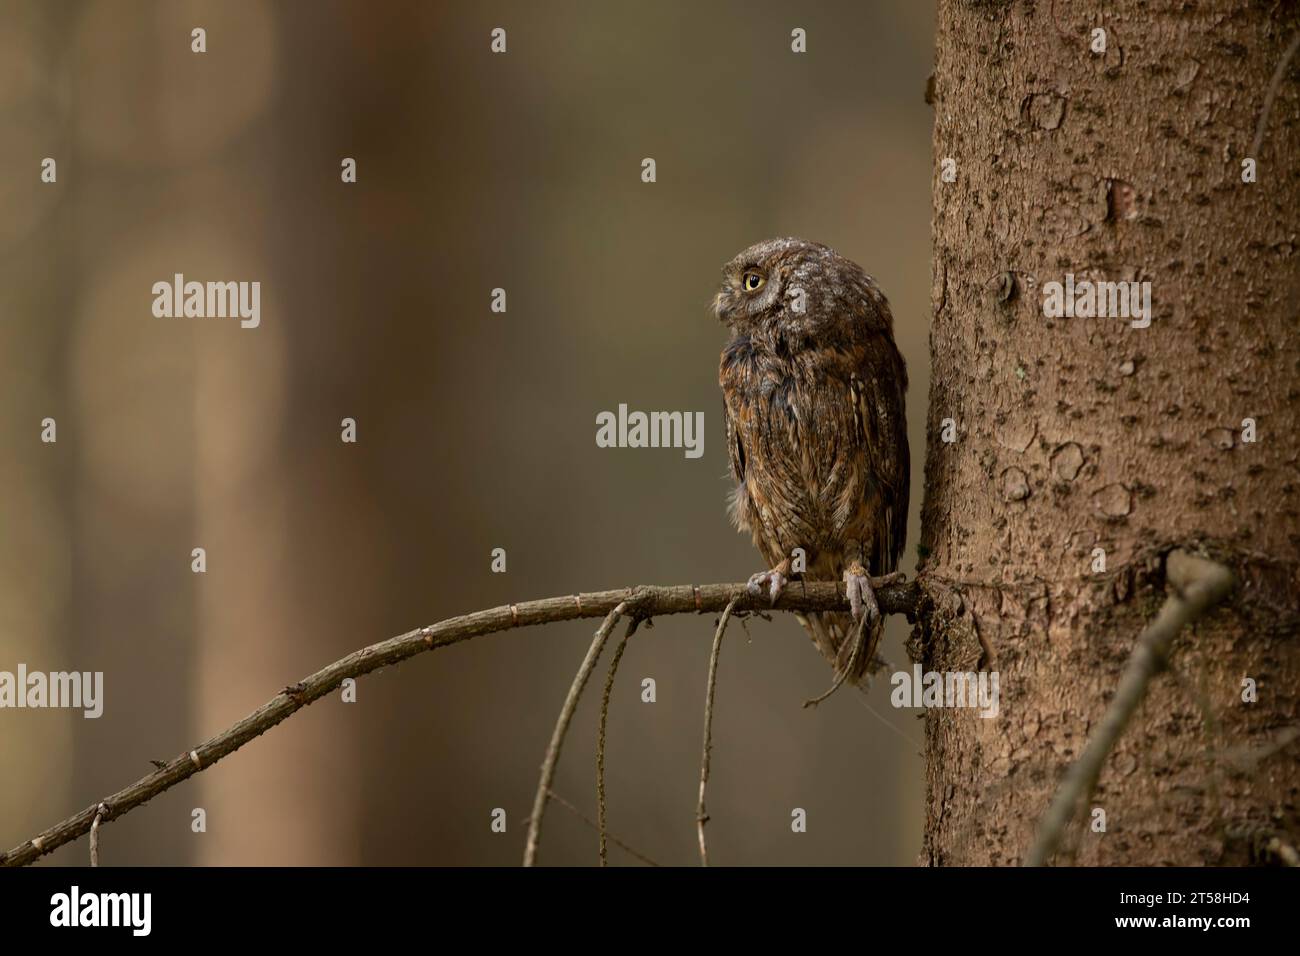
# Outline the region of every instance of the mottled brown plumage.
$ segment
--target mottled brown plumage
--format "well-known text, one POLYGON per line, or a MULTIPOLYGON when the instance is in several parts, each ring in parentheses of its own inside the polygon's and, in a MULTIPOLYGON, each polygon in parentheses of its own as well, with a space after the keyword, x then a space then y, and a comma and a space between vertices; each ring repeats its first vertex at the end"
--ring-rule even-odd
POLYGON ((805 551, 807 580, 846 580, 856 608, 860 596, 865 629, 862 641, 852 640, 856 622, 847 614, 808 615, 800 618, 822 653, 854 682, 872 669, 882 625, 866 576, 893 573, 903 552, 908 507, 909 457, 905 419, 906 368, 893 340, 891 314, 885 297, 860 267, 821 244, 789 238, 768 240, 746 249, 725 266, 713 309, 733 334, 722 354, 720 373, 732 475, 736 482, 730 513, 739 530, 747 531, 772 570, 754 576, 752 586, 768 583, 774 597, 790 575, 795 548, 805 551))

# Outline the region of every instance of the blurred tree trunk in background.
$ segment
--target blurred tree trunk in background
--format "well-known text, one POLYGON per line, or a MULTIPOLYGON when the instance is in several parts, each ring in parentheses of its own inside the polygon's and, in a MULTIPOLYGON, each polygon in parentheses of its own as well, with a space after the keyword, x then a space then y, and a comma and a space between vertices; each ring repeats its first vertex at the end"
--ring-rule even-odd
POLYGON ((928 710, 927 828, 921 861, 931 865, 1020 863, 1062 777, 1101 718, 1137 637, 1165 598, 1163 555, 1181 545, 1230 567, 1238 583, 1229 601, 1175 641, 1171 672, 1160 676, 1105 764, 1096 792, 1075 820, 1055 861, 1088 864, 1235 864, 1263 858, 1261 837, 1300 841, 1297 813, 1298 559, 1297 212, 1300 208, 1300 69, 1293 59, 1283 73, 1257 156, 1249 155, 1270 82, 1299 26, 1294 5, 1240 2, 1162 7, 1122 0, 1099 12, 1067 4, 940 2, 935 77, 932 378, 921 557, 934 605, 915 635, 926 671, 998 670, 1001 712, 991 720, 961 709, 928 710), (1151 282, 1151 326, 1142 329, 1124 318, 1046 318, 1044 285, 1073 279, 1151 282), (1243 159, 1257 161, 1257 182, 1243 182, 1243 159), (944 159, 955 161, 955 182, 942 179, 944 159), (955 425, 955 441, 943 442, 944 419, 955 425), (1251 680, 1258 701, 1242 701, 1251 680))

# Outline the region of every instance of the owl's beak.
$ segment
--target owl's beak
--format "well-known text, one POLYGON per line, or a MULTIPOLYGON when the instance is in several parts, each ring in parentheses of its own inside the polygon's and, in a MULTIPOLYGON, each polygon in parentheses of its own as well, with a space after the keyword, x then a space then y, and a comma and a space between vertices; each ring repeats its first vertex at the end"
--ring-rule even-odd
POLYGON ((733 293, 729 286, 723 286, 713 297, 711 306, 712 310, 719 320, 723 320, 723 313, 732 297, 733 293))

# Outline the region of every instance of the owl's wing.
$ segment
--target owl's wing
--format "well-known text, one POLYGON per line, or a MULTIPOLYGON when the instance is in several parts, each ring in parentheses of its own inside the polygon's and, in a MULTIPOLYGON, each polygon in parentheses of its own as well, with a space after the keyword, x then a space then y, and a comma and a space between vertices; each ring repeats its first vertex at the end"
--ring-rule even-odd
POLYGON ((902 359, 889 334, 875 334, 862 344, 856 372, 851 376, 850 389, 855 423, 871 477, 880 494, 880 533, 876 535, 872 571, 879 575, 894 570, 904 551, 909 499, 910 460, 905 415, 906 370, 902 359))
POLYGON ((726 426, 728 454, 732 478, 738 483, 743 483, 745 479, 746 457, 745 451, 729 404, 724 395, 723 404, 723 415, 726 426))
POLYGON ((739 378, 744 374, 733 360, 734 356, 730 347, 723 354, 719 375, 719 380, 723 395, 723 417, 726 428, 727 447, 731 476, 735 483, 729 498, 729 514, 735 527, 742 531, 750 530, 750 503, 746 480, 748 458, 742 436, 748 433, 752 408, 739 397, 744 393, 739 378))

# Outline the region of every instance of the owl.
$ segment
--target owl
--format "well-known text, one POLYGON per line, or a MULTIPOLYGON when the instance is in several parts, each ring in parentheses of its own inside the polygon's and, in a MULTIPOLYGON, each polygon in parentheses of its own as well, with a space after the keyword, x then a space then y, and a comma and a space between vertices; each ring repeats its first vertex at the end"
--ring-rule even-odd
POLYGON ((765 586, 773 603, 798 567, 795 549, 802 549, 804 579, 845 581, 852 611, 800 615, 799 620, 840 677, 859 683, 873 669, 883 624, 869 578, 893 574, 903 551, 908 510, 909 456, 905 417, 906 367, 893 339, 891 312, 874 280, 857 265, 824 245, 792 237, 753 244, 725 265, 712 309, 732 333, 721 355, 720 376, 732 479, 730 514, 739 531, 747 531, 769 568, 750 577, 749 589, 758 594, 765 586))

